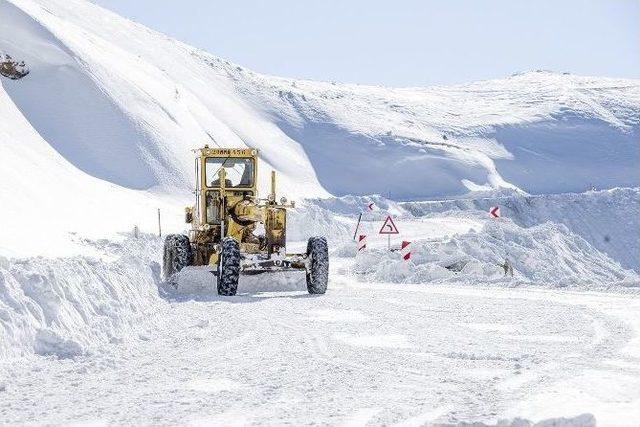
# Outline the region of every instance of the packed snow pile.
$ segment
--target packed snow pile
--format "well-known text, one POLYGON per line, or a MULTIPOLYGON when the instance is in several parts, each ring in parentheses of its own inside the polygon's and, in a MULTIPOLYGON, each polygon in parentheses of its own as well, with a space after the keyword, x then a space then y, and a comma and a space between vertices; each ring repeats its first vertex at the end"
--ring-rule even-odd
POLYGON ((92 351, 103 345, 124 340, 139 320, 161 309, 163 301, 159 296, 160 266, 155 260, 160 250, 158 238, 142 236, 138 239, 125 239, 120 242, 110 241, 84 242, 104 254, 103 259, 79 256, 59 259, 31 258, 16 260, 0 259, 0 351, 0 359, 31 353, 61 357, 72 357, 92 351))
POLYGON ((570 232, 566 226, 549 222, 527 228, 518 225, 507 219, 488 221, 480 231, 451 236, 441 240, 412 242, 411 261, 403 261, 399 251, 389 251, 379 248, 358 253, 352 270, 364 280, 403 283, 462 283, 466 284, 491 283, 511 285, 526 283, 554 287, 572 286, 584 289, 615 286, 640 287, 640 278, 635 272, 623 269, 618 263, 594 248, 582 238, 570 232))
POLYGON ((448 212, 481 210, 486 213, 493 206, 499 206, 503 215, 521 226, 528 227, 549 221, 565 225, 570 231, 579 235, 597 249, 607 254, 626 268, 631 268, 640 273, 640 196, 640 188, 615 189, 574 194, 530 195, 516 193, 508 195, 493 195, 485 197, 464 198, 456 200, 400 203, 400 207, 417 217, 435 215, 448 212))
POLYGON ((331 242, 340 243, 349 237, 353 227, 353 221, 345 216, 327 209, 311 201, 306 201, 288 212, 287 233, 287 239, 291 241, 306 241, 313 236, 324 236, 331 242))
MULTIPOLYGON (((281 194, 290 199, 335 196, 382 194, 393 200, 459 196, 472 192, 502 190, 537 192, 583 191, 592 187, 640 186, 639 149, 640 81, 532 72, 500 79, 447 87, 399 89, 287 79, 260 75, 138 25, 84 0, 0 0, 0 51, 30 71, 18 80, 0 77, 0 180, 4 184, 0 194, 0 256, 76 255, 81 249, 69 244, 69 232, 98 240, 137 227, 146 232, 156 231, 159 207, 165 232, 183 231, 182 209, 190 200, 193 177, 192 149, 207 144, 214 146, 250 146, 261 150, 260 184, 264 195, 271 169, 279 170, 281 194), (38 244, 38 228, 50 231, 50 245, 38 244)), ((402 212, 396 204, 380 209, 402 212)), ((321 206, 340 214, 337 206, 321 206)))
POLYGON ((508 420, 501 420, 496 423, 487 423, 479 421, 475 422, 443 423, 435 423, 431 425, 434 427, 596 427, 597 423, 596 419, 592 414, 587 413, 572 417, 566 418, 564 417, 541 420, 537 422, 533 422, 527 419, 519 418, 508 420))

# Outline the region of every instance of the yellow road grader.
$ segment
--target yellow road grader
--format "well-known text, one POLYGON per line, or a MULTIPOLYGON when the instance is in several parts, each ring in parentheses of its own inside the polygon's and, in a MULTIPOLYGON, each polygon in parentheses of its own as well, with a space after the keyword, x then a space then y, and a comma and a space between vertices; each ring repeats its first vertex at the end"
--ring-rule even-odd
POLYGON ((166 280, 172 281, 183 268, 190 266, 210 266, 217 277, 217 294, 229 296, 236 295, 240 274, 257 274, 270 272, 294 270, 305 271, 307 288, 310 294, 324 294, 327 288, 329 263, 327 240, 323 237, 312 237, 308 240, 306 253, 286 253, 286 222, 287 209, 296 207, 294 202, 288 202, 286 198, 276 199, 276 171, 271 172, 271 190, 267 198, 259 198, 257 187, 258 151, 250 148, 205 148, 198 149, 195 161, 196 195, 195 206, 185 208, 185 221, 191 224, 189 235, 175 234, 166 236, 164 245, 163 272, 166 280))

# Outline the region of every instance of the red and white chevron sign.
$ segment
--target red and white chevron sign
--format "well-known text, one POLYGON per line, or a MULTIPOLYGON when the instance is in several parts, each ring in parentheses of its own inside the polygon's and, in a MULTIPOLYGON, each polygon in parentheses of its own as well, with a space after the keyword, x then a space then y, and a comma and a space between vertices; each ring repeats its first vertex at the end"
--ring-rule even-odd
POLYGON ((363 251, 366 249, 366 235, 359 235, 358 244, 358 252, 363 251))
POLYGON ((410 242, 406 241, 402 241, 401 248, 401 254, 402 258, 406 261, 409 261, 411 256, 410 242))
POLYGON ((369 211, 373 211, 375 208, 375 204, 372 202, 367 205, 368 212, 369 211))
POLYGON ((496 207, 491 207, 489 211, 490 215, 494 218, 499 218, 501 215, 499 206, 494 206, 496 207))

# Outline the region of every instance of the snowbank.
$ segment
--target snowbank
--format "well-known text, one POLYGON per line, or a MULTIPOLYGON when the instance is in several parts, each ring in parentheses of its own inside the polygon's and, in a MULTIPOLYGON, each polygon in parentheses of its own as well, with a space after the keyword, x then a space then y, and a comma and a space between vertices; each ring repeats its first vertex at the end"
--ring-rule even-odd
POLYGON ((597 423, 596 419, 592 414, 586 413, 573 417, 564 417, 547 419, 536 422, 521 418, 516 418, 509 420, 501 420, 494 424, 481 422, 438 423, 432 425, 434 427, 596 427, 597 423))
POLYGON ((290 241, 306 241, 313 236, 324 236, 331 242, 341 242, 348 239, 354 228, 355 220, 331 211, 320 206, 313 201, 304 201, 297 208, 288 211, 288 217, 287 239, 290 241))
POLYGON ((104 344, 126 340, 129 333, 141 317, 155 312, 166 303, 158 295, 158 286, 160 279, 160 266, 154 259, 160 252, 157 238, 143 237, 139 239, 127 239, 120 242, 107 241, 91 242, 95 249, 105 254, 103 259, 80 257, 60 258, 56 259, 34 258, 15 260, 0 257, 0 359, 32 353, 62 357, 72 357, 92 351, 104 344))
POLYGON ((640 278, 635 272, 626 270, 606 255, 598 251, 582 238, 572 233, 563 225, 549 222, 527 228, 522 227, 507 219, 488 221, 480 232, 472 232, 439 241, 417 241, 412 243, 411 262, 403 262, 399 252, 389 252, 382 249, 373 249, 356 256, 353 272, 365 280, 402 283, 439 283, 443 282, 468 283, 494 283, 513 284, 530 283, 552 287, 603 288, 616 285, 628 287, 640 287, 640 278), (504 272, 505 261, 513 267, 513 276, 504 272))
POLYGON ((640 273, 640 201, 640 189, 636 188, 602 190, 577 194, 533 195, 516 194, 442 201, 412 202, 401 203, 400 206, 416 216, 431 215, 455 211, 481 211, 485 216, 491 206, 500 206, 502 215, 520 225, 528 227, 548 221, 563 224, 571 231, 579 235, 596 248, 620 262, 623 267, 633 269, 640 273))

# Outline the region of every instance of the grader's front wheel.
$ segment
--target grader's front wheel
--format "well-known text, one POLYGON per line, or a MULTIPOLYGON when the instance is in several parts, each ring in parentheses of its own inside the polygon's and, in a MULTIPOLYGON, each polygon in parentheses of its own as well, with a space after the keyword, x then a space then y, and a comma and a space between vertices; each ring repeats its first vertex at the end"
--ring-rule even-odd
POLYGON ((217 284, 218 294, 224 296, 232 296, 236 295, 240 273, 240 251, 238 242, 234 239, 230 237, 227 237, 222 240, 220 258, 218 265, 218 279, 217 284))
POLYGON ((306 281, 309 294, 324 294, 327 290, 329 271, 329 266, 328 245, 325 237, 312 237, 308 240, 307 251, 309 262, 306 274, 306 281))

